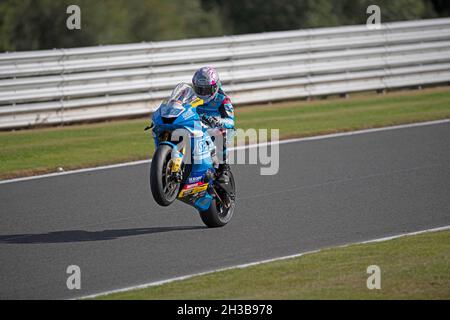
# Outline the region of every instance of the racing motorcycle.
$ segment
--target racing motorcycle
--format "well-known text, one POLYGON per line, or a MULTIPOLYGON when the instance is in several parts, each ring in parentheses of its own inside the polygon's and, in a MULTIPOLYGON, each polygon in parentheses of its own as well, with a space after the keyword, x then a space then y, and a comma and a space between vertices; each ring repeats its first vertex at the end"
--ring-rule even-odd
POLYGON ((169 206, 177 199, 197 209, 204 224, 211 228, 224 226, 231 220, 235 206, 235 181, 232 173, 229 174, 230 182, 226 184, 222 184, 217 181, 217 174, 218 160, 215 152, 216 148, 214 142, 216 137, 208 126, 196 111, 196 107, 203 104, 203 100, 197 97, 193 89, 189 84, 181 83, 173 91, 168 100, 164 101, 153 115, 151 125, 144 130, 152 130, 155 146, 155 152, 152 159, 150 171, 150 187, 154 200, 161 206, 169 206))

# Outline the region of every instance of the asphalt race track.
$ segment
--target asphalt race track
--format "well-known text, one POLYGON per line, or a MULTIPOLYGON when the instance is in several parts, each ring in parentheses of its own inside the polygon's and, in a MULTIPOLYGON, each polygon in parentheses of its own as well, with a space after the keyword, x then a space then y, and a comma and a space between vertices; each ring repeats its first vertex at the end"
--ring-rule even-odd
POLYGON ((234 218, 227 227, 219 229, 206 229, 195 210, 178 202, 168 208, 157 207, 148 191, 149 164, 138 165, 9 183, 0 185, 0 299, 72 298, 229 266, 288 255, 315 249, 437 227, 450 225, 450 123, 439 124, 280 145, 280 172, 274 176, 261 176, 257 165, 233 166, 238 190, 238 202, 234 218), (81 269, 81 290, 67 290, 68 265, 78 265, 81 269))

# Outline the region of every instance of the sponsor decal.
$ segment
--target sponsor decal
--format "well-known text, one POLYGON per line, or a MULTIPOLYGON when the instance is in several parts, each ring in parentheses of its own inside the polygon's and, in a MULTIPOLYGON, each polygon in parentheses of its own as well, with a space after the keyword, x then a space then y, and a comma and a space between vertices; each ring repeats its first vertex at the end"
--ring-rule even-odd
POLYGON ((201 155, 205 154, 208 154, 209 150, 209 149, 208 145, 206 141, 202 139, 197 139, 196 143, 196 147, 194 151, 196 155, 197 154, 201 155))
POLYGON ((194 111, 190 108, 189 110, 185 112, 182 116, 183 119, 185 120, 189 119, 195 115, 194 111))
POLYGON ((186 185, 180 193, 179 196, 181 198, 190 195, 198 194, 199 193, 206 190, 208 186, 208 183, 198 182, 199 183, 189 184, 191 185, 186 185))
POLYGON ((185 185, 183 189, 188 190, 186 189, 191 189, 200 185, 201 183, 198 182, 196 183, 185 185))
POLYGON ((190 177, 188 180, 188 182, 189 184, 198 182, 204 177, 202 176, 199 176, 195 177, 190 177))

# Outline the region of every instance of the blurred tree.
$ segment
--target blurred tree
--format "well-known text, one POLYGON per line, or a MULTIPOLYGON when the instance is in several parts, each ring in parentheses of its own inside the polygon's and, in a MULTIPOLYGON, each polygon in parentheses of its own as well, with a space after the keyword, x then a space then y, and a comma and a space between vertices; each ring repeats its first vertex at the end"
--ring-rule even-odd
MULTIPOLYGON (((259 0, 214 0, 213 2, 220 7, 226 18, 230 32, 235 34, 277 30, 284 30, 300 28, 323 27, 365 23, 367 19, 366 9, 370 5, 375 4, 381 6, 382 16, 382 22, 428 18, 436 16, 431 1, 427 0, 314 0, 279 0, 275 1, 259 0)), ((211 0, 202 0, 205 7, 211 6, 211 0)))
POLYGON ((355 24, 365 23, 367 18, 366 9, 370 4, 378 4, 381 8, 383 22, 427 18, 450 15, 450 1, 444 0, 265 0, 108 0, 0 0, 0 51, 28 50, 124 43, 146 41, 151 41, 259 32, 355 24), (81 11, 81 30, 67 30, 66 25, 66 7, 72 4, 80 5, 81 11))
POLYGON ((432 0, 432 3, 434 7, 437 14, 438 15, 442 17, 450 16, 450 1, 446 0, 432 0))
POLYGON ((200 0, 179 0, 175 1, 159 0, 23 0, 0 0, 0 51, 30 50, 120 43, 176 39, 191 37, 214 36, 223 34, 221 16, 215 8, 208 12, 202 8, 200 0), (67 15, 66 9, 71 3, 81 7, 81 30, 68 30, 66 26, 67 15))
POLYGON ((341 20, 342 24, 357 24, 364 23, 367 18, 366 10, 368 6, 375 4, 381 8, 381 16, 382 22, 386 22, 432 18, 436 16, 431 3, 429 0, 375 0, 377 1, 371 0, 345 0, 346 4, 340 9, 336 8, 342 18, 341 20))
MULTIPOLYGON (((3 50, 13 50, 36 49, 43 47, 51 47, 55 38, 65 39, 60 32, 64 32, 66 17, 66 8, 62 2, 47 0, 35 1, 37 0, 25 0, 19 1, 3 0, 0 4, 0 15, 2 18, 0 21, 0 45, 3 50), (57 15, 53 14, 59 11, 63 14, 57 15)), ((87 41, 78 34, 73 42, 87 41)), ((70 45, 70 41, 62 41, 61 45, 70 45)))

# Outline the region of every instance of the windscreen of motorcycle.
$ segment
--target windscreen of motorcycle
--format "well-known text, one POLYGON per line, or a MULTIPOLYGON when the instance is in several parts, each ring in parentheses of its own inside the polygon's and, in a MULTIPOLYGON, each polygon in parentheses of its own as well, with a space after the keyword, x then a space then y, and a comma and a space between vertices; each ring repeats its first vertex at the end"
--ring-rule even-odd
POLYGON ((178 101, 170 100, 172 101, 165 102, 161 105, 160 109, 161 117, 168 118, 178 117, 184 110, 184 108, 182 104, 178 101))
POLYGON ((184 106, 194 101, 197 97, 193 89, 189 84, 185 83, 179 83, 175 88, 167 101, 163 102, 160 107, 161 116, 166 118, 170 118, 177 117, 184 111, 184 106))
POLYGON ((189 103, 197 98, 197 97, 194 90, 189 84, 185 83, 179 83, 174 89, 171 94, 168 100, 171 101, 178 101, 184 105, 189 103))

